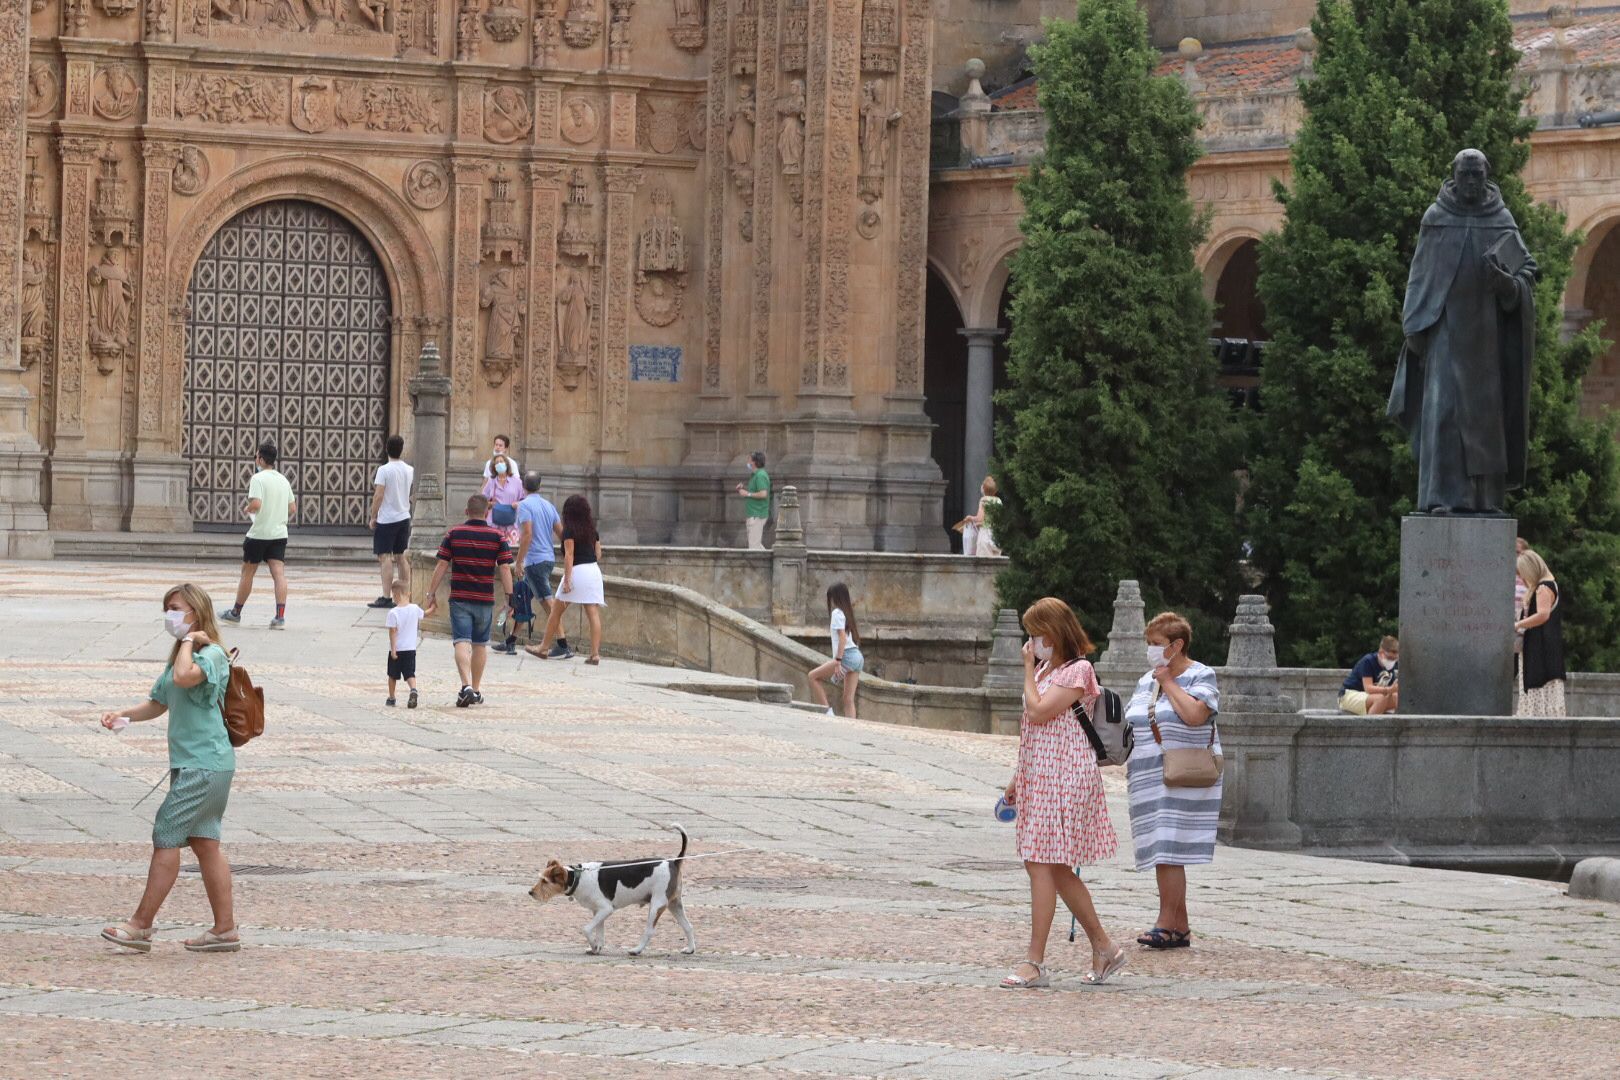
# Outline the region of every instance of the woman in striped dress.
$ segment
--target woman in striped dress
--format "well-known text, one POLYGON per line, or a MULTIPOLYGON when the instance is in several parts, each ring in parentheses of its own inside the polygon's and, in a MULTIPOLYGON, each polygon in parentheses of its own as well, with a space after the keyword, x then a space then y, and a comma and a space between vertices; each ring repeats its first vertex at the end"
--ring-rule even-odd
MULTIPOLYGON (((1145 635, 1152 669, 1141 678, 1126 711, 1126 720, 1134 725, 1135 748, 1128 762, 1129 802, 1137 868, 1155 870, 1160 901, 1159 915, 1153 928, 1136 940, 1151 948, 1182 948, 1191 944, 1185 866, 1212 863, 1222 790, 1221 781, 1208 788, 1166 787, 1163 781, 1163 749, 1211 747, 1212 726, 1219 710, 1219 693, 1213 669, 1188 657, 1193 630, 1185 618, 1166 611, 1147 624, 1145 635), (1156 742, 1150 725, 1155 714, 1163 744, 1156 742)), ((1222 751, 1217 738, 1212 749, 1218 757, 1222 751)))

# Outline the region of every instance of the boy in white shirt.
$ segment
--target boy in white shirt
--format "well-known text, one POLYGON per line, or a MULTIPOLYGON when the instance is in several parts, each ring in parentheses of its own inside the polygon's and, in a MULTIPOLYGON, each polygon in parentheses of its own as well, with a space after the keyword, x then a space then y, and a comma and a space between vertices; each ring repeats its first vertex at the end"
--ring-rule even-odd
POLYGON ((403 678, 410 690, 407 707, 413 709, 418 706, 418 692, 416 678, 416 653, 420 638, 420 625, 424 615, 423 609, 410 601, 409 594, 403 582, 396 580, 392 586, 393 605, 386 618, 390 643, 387 671, 389 684, 386 706, 395 706, 397 681, 403 678))

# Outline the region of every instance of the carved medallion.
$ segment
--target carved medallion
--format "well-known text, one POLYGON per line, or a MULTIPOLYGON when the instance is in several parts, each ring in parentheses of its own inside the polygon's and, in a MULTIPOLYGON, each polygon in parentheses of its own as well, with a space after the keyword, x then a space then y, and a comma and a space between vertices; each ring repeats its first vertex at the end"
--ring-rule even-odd
POLYGON ((206 157, 197 145, 188 144, 183 146, 172 174, 172 187, 175 192, 182 195, 195 195, 202 191, 206 185, 209 177, 209 164, 206 157))
POLYGON ((311 133, 325 132, 336 122, 337 93, 332 78, 310 77, 295 81, 292 86, 291 124, 300 130, 311 133))
POLYGON ((522 30, 525 20, 524 12, 521 8, 505 0, 492 0, 492 4, 482 19, 483 25, 491 40, 498 42, 507 42, 515 39, 522 30))
POLYGON ((564 100, 560 124, 561 134, 567 141, 577 144, 583 144, 596 138, 600 127, 600 118, 597 108, 587 100, 578 96, 564 100))
POLYGON ((27 91, 27 111, 29 116, 37 118, 49 114, 57 105, 60 87, 57 76, 49 64, 42 62, 35 62, 29 65, 27 91))
POLYGON ((103 68, 97 73, 92 101, 94 112, 106 120, 124 120, 133 115, 140 97, 140 88, 128 66, 123 64, 113 64, 103 68))
POLYGON ((856 224, 857 232, 864 238, 870 240, 877 236, 881 223, 881 217, 878 211, 872 206, 863 206, 858 213, 856 224))
POLYGON ((404 192, 411 203, 421 210, 433 210, 444 203, 449 193, 449 181, 443 166, 434 161, 422 160, 412 165, 406 173, 404 180, 404 192))
POLYGON ((486 92, 484 104, 484 134, 490 141, 498 143, 512 143, 528 135, 533 126, 533 115, 525 93, 516 87, 503 85, 486 92))
POLYGON ((635 308, 642 320, 653 327, 664 327, 672 324, 679 318, 683 305, 684 283, 680 278, 664 274, 652 274, 637 282, 635 289, 635 308))

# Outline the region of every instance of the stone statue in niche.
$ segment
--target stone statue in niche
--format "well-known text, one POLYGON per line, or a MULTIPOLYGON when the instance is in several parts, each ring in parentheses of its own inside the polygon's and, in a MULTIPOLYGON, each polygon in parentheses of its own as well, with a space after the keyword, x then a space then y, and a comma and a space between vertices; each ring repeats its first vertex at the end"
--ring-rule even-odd
POLYGON ((591 315, 591 298, 584 274, 579 268, 569 267, 565 273, 562 286, 556 293, 557 321, 559 336, 558 369, 565 387, 571 389, 577 386, 579 375, 589 364, 591 315))
POLYGON ((105 15, 111 18, 121 18, 133 12, 137 5, 137 0, 97 0, 97 5, 105 15))
POLYGON ((790 83, 789 93, 778 101, 779 128, 777 142, 778 152, 784 174, 795 175, 801 172, 804 145, 805 87, 803 80, 795 79, 790 83))
POLYGON ((558 0, 536 0, 531 37, 531 62, 536 67, 552 67, 555 62, 556 41, 559 36, 558 21, 556 14, 558 0))
POLYGON ((145 35, 147 39, 162 42, 173 41, 173 0, 147 0, 145 16, 145 35))
POLYGON ((486 378, 491 386, 498 386, 505 381, 517 364, 517 353, 521 345, 523 316, 520 299, 509 269, 502 268, 496 271, 482 290, 479 298, 480 308, 486 311, 483 355, 482 362, 486 378))
POLYGON ((693 52, 702 51, 706 42, 706 14, 703 0, 673 0, 675 19, 671 32, 671 40, 680 48, 693 52))
POLYGON ((47 288, 48 268, 42 255, 33 244, 24 247, 20 299, 22 363, 25 368, 30 367, 44 357, 50 337, 50 324, 47 305, 47 288))
POLYGON ((861 176, 881 178, 885 173, 890 141, 890 129, 900 121, 902 114, 882 102, 882 84, 877 80, 869 80, 864 83, 859 126, 859 140, 861 151, 861 176))
POLYGON ((387 0, 357 0, 356 8, 362 20, 368 24, 373 31, 380 32, 386 32, 386 19, 388 8, 387 0))
POLYGON ((728 124, 727 144, 734 181, 739 188, 747 187, 752 177, 751 164, 754 142, 755 116, 755 105, 752 85, 744 81, 738 85, 737 100, 728 124))
POLYGON ((569 0, 562 26, 562 37, 567 45, 575 49, 587 48, 595 44, 599 37, 601 29, 601 19, 595 0, 569 0))
POLYGON ((457 19, 456 60, 461 61, 476 61, 479 57, 482 34, 479 6, 477 0, 462 0, 457 19))
POLYGON ((123 266, 123 248, 115 246, 106 249, 100 263, 88 270, 89 287, 90 345, 102 374, 110 374, 131 343, 129 334, 134 297, 134 289, 127 268, 123 266))
POLYGON ((685 285, 686 257, 684 235, 673 213, 673 196, 668 187, 661 183, 652 192, 652 212, 644 222, 637 240, 635 304, 639 315, 651 326, 668 326, 679 317, 685 285))

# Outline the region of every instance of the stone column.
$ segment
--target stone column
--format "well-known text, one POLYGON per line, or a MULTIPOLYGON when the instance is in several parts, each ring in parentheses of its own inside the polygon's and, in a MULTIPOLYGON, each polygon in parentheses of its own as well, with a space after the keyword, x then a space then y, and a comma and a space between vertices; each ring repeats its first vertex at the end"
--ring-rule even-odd
POLYGON ((21 294, 26 126, 26 81, 30 6, 27 0, 0 0, 0 558, 49 558, 52 548, 42 501, 42 480, 45 456, 29 429, 27 411, 31 396, 24 385, 20 351, 22 309, 16 301, 21 294))
POLYGON ((447 422, 448 404, 451 393, 451 379, 445 375, 437 343, 430 338, 423 343, 419 356, 417 374, 409 381, 415 430, 415 482, 412 519, 412 546, 431 551, 436 548, 442 532, 447 526, 446 504, 447 422))
POLYGON ((548 163, 531 162, 528 167, 531 185, 530 226, 528 349, 525 371, 525 441, 522 462, 534 461, 528 468, 540 468, 543 454, 552 449, 553 395, 556 333, 555 324, 555 269, 561 183, 561 167, 548 163))
POLYGON ((634 261, 634 193, 644 177, 640 168, 612 164, 604 167, 605 201, 602 329, 599 358, 600 429, 598 449, 597 512, 604 542, 632 544, 640 541, 633 505, 634 473, 628 464, 629 315, 633 301, 634 261))
POLYGON ((1113 606, 1113 621, 1108 637, 1107 648, 1094 666, 1102 684, 1128 701, 1138 680, 1148 669, 1146 646, 1143 635, 1145 631, 1145 604, 1141 596, 1139 584, 1136 580, 1120 580, 1113 606))
POLYGON ((775 541, 771 550, 771 620, 775 626, 794 626, 801 622, 803 614, 803 590, 807 575, 807 548, 804 541, 801 511, 796 487, 788 484, 780 490, 777 500, 777 527, 775 541))
MULTIPOLYGON (((975 494, 988 472, 993 440, 994 351, 996 342, 1007 332, 998 328, 969 328, 958 331, 968 342, 966 401, 966 422, 964 436, 964 500, 970 507, 969 512, 976 512, 977 504, 975 494)), ((950 508, 953 515, 956 508, 950 508)))
POLYGON ((91 171, 103 144, 94 138, 63 135, 57 143, 61 162, 61 238, 58 280, 58 317, 55 431, 58 449, 70 441, 80 454, 85 433, 83 418, 83 367, 88 352, 86 295, 88 268, 90 190, 91 171))
POLYGON ((170 323, 167 290, 167 233, 173 170, 181 155, 179 142, 148 141, 141 144, 144 163, 142 203, 136 445, 132 468, 130 532, 189 532, 193 528, 188 506, 189 466, 169 443, 164 422, 164 384, 165 336, 170 323))
POLYGON ((1281 693, 1281 670, 1277 667, 1273 630, 1263 595, 1241 595, 1231 631, 1227 663, 1220 673, 1221 711, 1218 719, 1225 763, 1225 788, 1218 834, 1223 841, 1263 847, 1284 848, 1298 847, 1302 833, 1291 820, 1296 763, 1294 747, 1298 723, 1294 702, 1281 693))

